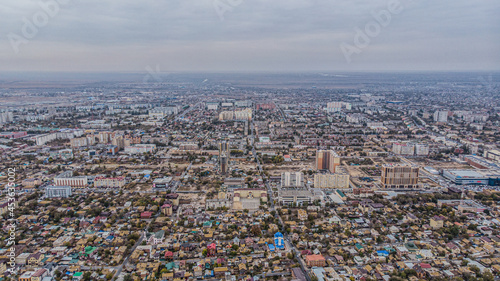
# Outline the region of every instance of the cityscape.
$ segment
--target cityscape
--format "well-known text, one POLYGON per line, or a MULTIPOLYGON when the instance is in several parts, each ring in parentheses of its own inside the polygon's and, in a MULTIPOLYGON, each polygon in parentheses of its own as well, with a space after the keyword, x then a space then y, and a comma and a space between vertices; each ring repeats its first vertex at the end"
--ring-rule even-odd
POLYGON ((15 243, 9 243, 9 232, 3 232, 1 273, 5 279, 32 280, 286 280, 316 281, 335 280, 496 280, 500 271, 499 201, 500 197, 500 133, 499 75, 495 74, 489 87, 482 86, 474 73, 446 74, 311 74, 299 76, 247 74, 248 79, 229 75, 170 75, 161 83, 125 82, 49 84, 2 84, 1 142, 2 220, 8 221, 15 216, 15 243))

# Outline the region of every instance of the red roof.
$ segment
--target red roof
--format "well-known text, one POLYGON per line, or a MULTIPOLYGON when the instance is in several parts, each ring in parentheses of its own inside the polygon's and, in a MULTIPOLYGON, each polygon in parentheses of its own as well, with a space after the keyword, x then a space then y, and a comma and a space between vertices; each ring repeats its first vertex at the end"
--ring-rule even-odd
POLYGON ((141 217, 151 217, 153 213, 149 211, 145 211, 141 213, 141 217))
POLYGON ((432 268, 430 264, 425 263, 421 263, 420 266, 422 268, 428 268, 426 269, 432 268))

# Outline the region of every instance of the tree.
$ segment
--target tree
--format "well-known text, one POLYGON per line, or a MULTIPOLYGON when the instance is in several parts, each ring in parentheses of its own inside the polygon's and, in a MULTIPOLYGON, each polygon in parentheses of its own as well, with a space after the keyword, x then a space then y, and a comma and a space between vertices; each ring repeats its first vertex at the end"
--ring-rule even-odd
POLYGON ((92 273, 90 272, 85 272, 83 275, 83 280, 88 281, 92 280, 91 279, 91 277, 92 273))
POLYGON ((493 281, 494 279, 494 275, 488 270, 486 270, 483 275, 482 277, 484 281, 493 281))

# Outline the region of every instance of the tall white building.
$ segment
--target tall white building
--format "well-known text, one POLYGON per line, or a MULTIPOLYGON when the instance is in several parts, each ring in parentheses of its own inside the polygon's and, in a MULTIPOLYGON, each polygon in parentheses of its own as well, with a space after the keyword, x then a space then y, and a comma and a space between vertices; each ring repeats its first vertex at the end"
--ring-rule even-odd
POLYGON ((328 102, 327 105, 327 109, 326 107, 327 112, 337 112, 341 111, 342 108, 344 108, 348 110, 351 110, 351 106, 352 107, 350 103, 340 102, 328 102))
POLYGON ((4 112, 0 113, 0 124, 9 123, 9 122, 13 122, 13 113, 11 112, 4 112))
POLYGON ((436 111, 434 114, 434 120, 435 122, 439 122, 446 123, 448 119, 448 111, 436 111))
POLYGON ((427 156, 429 153, 429 145, 427 144, 416 144, 415 147, 415 155, 420 156, 427 156))
POLYGON ((340 173, 330 174, 316 174, 314 177, 314 187, 317 188, 343 188, 341 189, 349 188, 349 181, 350 177, 348 173, 344 172, 338 172, 340 173))
POLYGON ((245 121, 250 121, 252 118, 252 109, 248 108, 240 111, 222 111, 219 115, 219 120, 222 121, 230 121, 234 120, 245 121))
POLYGON ((155 118, 160 119, 166 116, 178 114, 179 108, 176 106, 171 106, 167 107, 159 107, 149 110, 149 116, 155 118))
POLYGON ((281 187, 302 187, 304 184, 304 178, 302 173, 300 172, 283 172, 281 175, 281 187))
POLYGON ((414 148, 413 144, 405 143, 394 143, 393 146, 393 153, 399 155, 413 155, 414 153, 414 148))
POLYGON ((207 110, 218 110, 219 104, 219 102, 207 102, 206 105, 207 110))

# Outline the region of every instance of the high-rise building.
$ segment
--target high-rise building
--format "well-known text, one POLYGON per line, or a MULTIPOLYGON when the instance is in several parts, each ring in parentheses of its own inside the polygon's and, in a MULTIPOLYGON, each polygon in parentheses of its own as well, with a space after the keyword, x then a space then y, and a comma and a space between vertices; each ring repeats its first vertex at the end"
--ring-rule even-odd
POLYGON ((13 113, 11 112, 1 112, 0 115, 0 124, 6 123, 13 122, 13 113))
POLYGON ((316 169, 319 170, 327 170, 333 173, 335 172, 335 168, 340 165, 340 158, 338 154, 335 151, 331 150, 318 150, 316 154, 316 169))
POLYGON ((252 108, 248 108, 243 110, 237 111, 222 111, 219 115, 219 121, 230 121, 234 120, 241 121, 248 121, 252 119, 252 108))
POLYGON ((125 140, 123 136, 119 135, 112 139, 112 145, 117 146, 119 151, 125 147, 125 140))
POLYGON ((302 187, 304 184, 304 178, 302 173, 300 172, 283 172, 281 175, 281 187, 302 187))
POLYGON ((388 164, 383 166, 382 171, 381 178, 381 182, 384 188, 418 188, 419 166, 407 165, 394 165, 388 164))
POLYGON ((207 110, 218 110, 218 108, 220 104, 219 102, 206 102, 206 106, 207 110))
POLYGON ((403 155, 413 155, 414 153, 414 145, 410 143, 394 143, 392 149, 394 154, 403 155))
POLYGON ((448 119, 448 111, 438 111, 434 112, 434 120, 435 122, 439 122, 446 123, 448 119))
POLYGON ((337 172, 333 174, 316 174, 314 177, 314 187, 317 188, 343 188, 341 189, 349 188, 349 181, 350 177, 349 175, 345 170, 341 171, 341 167, 337 168, 337 172))
POLYGON ((257 110, 263 109, 266 110, 271 110, 276 108, 276 105, 273 103, 259 103, 261 104, 257 104, 256 107, 257 110))
POLYGON ((326 111, 331 113, 332 112, 338 112, 342 110, 342 108, 344 108, 348 110, 351 110, 352 106, 350 103, 340 102, 328 102, 327 104, 326 111))
POLYGON ((427 144, 416 144, 415 147, 415 155, 420 156, 427 156, 429 153, 429 145, 427 144))
POLYGON ((226 174, 228 172, 229 168, 229 162, 230 150, 229 143, 226 141, 224 141, 219 143, 219 167, 220 171, 222 174, 226 174))

